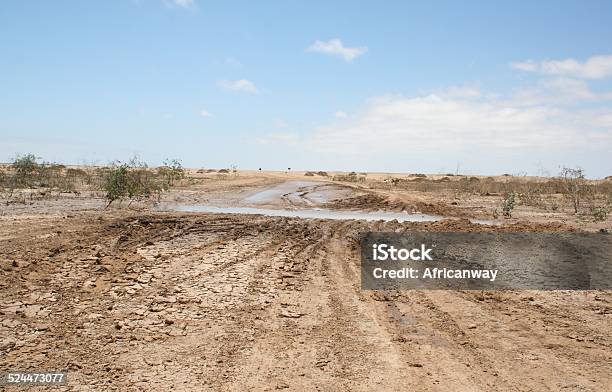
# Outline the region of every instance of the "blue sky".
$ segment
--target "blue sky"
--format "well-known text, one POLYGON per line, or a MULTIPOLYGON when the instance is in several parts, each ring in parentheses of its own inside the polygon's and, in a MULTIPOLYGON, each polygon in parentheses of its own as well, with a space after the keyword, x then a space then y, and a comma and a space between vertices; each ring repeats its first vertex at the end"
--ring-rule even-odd
POLYGON ((120 0, 102 2, 25 0, 0 3, 0 161, 8 161, 19 153, 33 152, 47 160, 68 163, 104 163, 138 154, 153 165, 168 157, 178 157, 191 167, 225 167, 235 163, 241 168, 448 172, 457 169, 470 174, 529 173, 557 173, 560 165, 582 166, 592 178, 612 174, 612 1, 467 2, 274 1, 120 0))

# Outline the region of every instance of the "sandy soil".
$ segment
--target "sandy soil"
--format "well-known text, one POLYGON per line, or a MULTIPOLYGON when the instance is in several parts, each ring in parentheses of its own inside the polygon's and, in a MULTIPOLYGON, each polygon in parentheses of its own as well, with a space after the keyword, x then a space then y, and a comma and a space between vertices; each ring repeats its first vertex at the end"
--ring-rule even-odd
MULTIPOLYGON (((376 292, 360 290, 358 235, 367 230, 479 231, 484 230, 532 231, 566 231, 580 228, 562 221, 512 222, 499 226, 475 225, 464 219, 417 223, 311 220, 246 215, 179 213, 118 208, 102 212, 103 200, 83 195, 66 199, 37 201, 32 204, 3 206, 0 215, 0 370, 68 369, 70 390, 260 390, 519 391, 608 391, 612 381, 612 292, 526 291, 484 292, 431 291, 376 292)), ((204 180, 167 195, 167 201, 241 204, 246 198, 297 176, 273 173, 218 180, 204 180)), ((404 205, 386 205, 389 195, 357 190, 350 197, 380 198, 365 208, 400 208, 404 205)), ((352 208, 360 204, 344 200, 327 200, 328 206, 352 208)), ((302 201, 282 197, 276 205, 299 208, 302 201)), ((422 210, 415 201, 400 194, 401 200, 422 210)), ((451 211, 461 207, 445 205, 451 211)))

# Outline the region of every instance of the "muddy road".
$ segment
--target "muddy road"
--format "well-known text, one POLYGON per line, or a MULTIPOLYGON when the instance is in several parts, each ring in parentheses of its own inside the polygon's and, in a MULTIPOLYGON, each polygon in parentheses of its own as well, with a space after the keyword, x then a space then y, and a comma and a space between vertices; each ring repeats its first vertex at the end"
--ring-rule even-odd
POLYGON ((263 390, 428 391, 607 391, 612 381, 612 292, 561 292, 519 291, 489 292, 423 291, 380 292, 360 290, 359 232, 371 230, 475 231, 488 230, 541 231, 568 230, 566 226, 555 224, 541 225, 481 226, 462 219, 432 222, 378 222, 272 217, 254 215, 90 210, 60 214, 2 215, 0 229, 0 370, 68 369, 68 390, 200 390, 223 391, 263 390))

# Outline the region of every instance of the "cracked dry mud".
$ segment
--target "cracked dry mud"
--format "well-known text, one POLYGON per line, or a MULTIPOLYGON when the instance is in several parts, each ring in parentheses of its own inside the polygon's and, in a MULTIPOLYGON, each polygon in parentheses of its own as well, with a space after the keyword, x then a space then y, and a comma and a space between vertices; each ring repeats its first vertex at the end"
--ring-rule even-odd
MULTIPOLYGON (((0 228, 1 291, 0 308, 0 369, 68 369, 68 390, 275 390, 508 391, 555 390, 606 391, 612 383, 611 292, 481 292, 425 291, 381 292, 360 290, 358 236, 364 230, 506 230, 502 227, 475 226, 466 221, 411 223, 310 220, 233 215, 197 215, 164 213, 84 212, 65 217, 45 217, 4 219, 0 228)), ((548 228, 528 227, 525 231, 548 228)))

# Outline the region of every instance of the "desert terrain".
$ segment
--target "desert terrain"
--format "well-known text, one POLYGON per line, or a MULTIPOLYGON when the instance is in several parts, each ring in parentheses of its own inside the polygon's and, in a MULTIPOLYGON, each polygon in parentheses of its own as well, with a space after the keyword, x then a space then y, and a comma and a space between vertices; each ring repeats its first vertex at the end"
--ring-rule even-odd
POLYGON ((368 231, 603 231, 611 229, 611 218, 596 222, 565 208, 536 208, 534 203, 520 203, 509 218, 496 213, 501 196, 493 191, 468 192, 468 185, 485 182, 484 178, 466 179, 466 190, 439 187, 457 179, 450 176, 391 176, 387 174, 352 174, 362 181, 337 173, 242 171, 225 175, 191 170, 184 182, 164 193, 158 204, 115 202, 108 209, 102 195, 87 191, 23 197, 22 202, 2 202, 0 212, 0 371, 38 369, 68 370, 67 390, 186 390, 241 391, 248 390, 349 391, 609 391, 612 384, 612 291, 363 291, 360 286, 359 234, 368 231))

